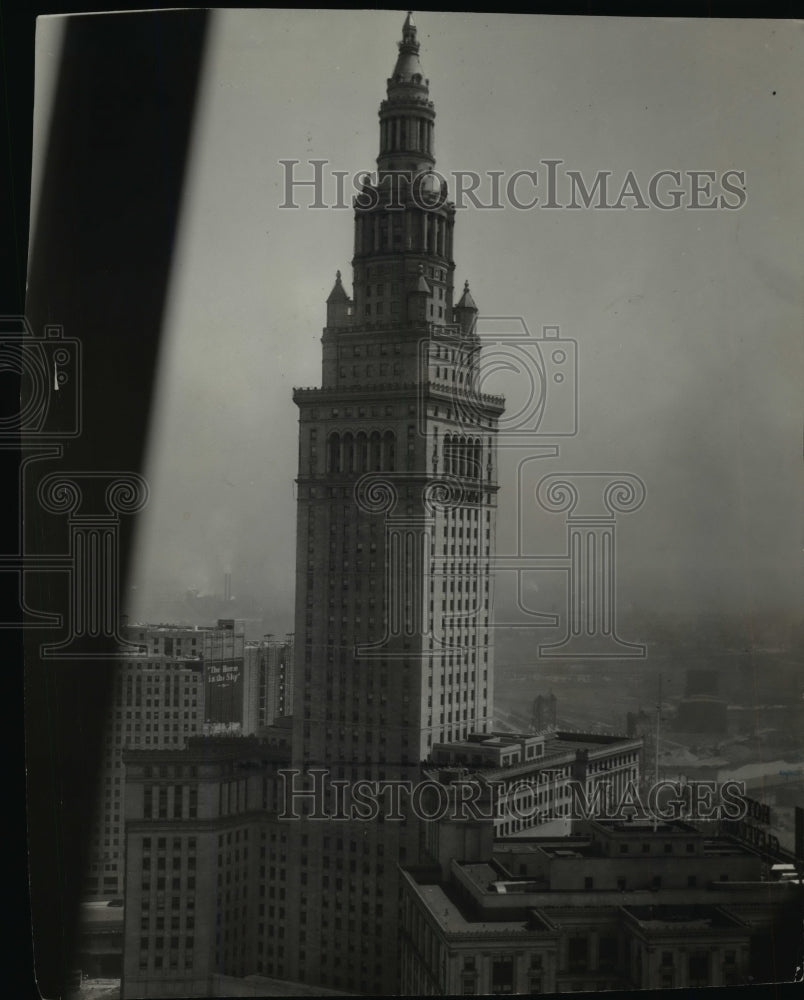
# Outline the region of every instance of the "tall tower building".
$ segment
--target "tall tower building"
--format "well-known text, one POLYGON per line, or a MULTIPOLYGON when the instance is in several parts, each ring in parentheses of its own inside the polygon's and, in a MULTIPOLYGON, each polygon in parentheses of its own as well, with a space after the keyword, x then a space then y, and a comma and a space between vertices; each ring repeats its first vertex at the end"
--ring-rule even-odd
MULTIPOLYGON (((293 758, 302 776, 323 767, 331 780, 417 781, 433 744, 492 730, 493 670, 490 626, 496 495, 496 431, 504 400, 478 392, 477 310, 467 284, 454 302, 453 234, 456 212, 434 170, 434 109, 420 62, 416 28, 409 13, 379 116, 380 138, 377 174, 354 198, 353 295, 348 295, 339 272, 326 304, 321 387, 294 390, 300 416, 293 758)), ((310 822, 316 805, 298 795, 302 818, 295 844, 300 875, 298 896, 287 926, 300 947, 276 973, 331 987, 386 993, 398 991, 398 865, 417 862, 422 830, 404 805, 401 820, 386 816, 362 822, 310 822)))

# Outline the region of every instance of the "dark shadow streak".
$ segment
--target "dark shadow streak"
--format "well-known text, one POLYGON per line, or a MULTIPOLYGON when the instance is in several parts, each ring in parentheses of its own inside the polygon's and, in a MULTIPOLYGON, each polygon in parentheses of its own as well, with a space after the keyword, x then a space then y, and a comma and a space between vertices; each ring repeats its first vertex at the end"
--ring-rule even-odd
MULTIPOLYGON (((74 17, 66 25, 35 232, 32 236, 26 313, 34 331, 40 335, 46 322, 62 325, 66 336, 80 339, 83 352, 83 432, 66 445, 62 461, 38 463, 37 478, 49 471, 143 471, 163 318, 208 25, 208 12, 191 10, 74 17)), ((80 897, 85 886, 88 847, 96 805, 97 777, 112 692, 113 662, 49 661, 40 656, 40 643, 64 639, 64 630, 26 630, 25 705, 30 883, 37 982, 44 997, 64 996, 67 973, 75 966, 80 897)), ((67 551, 66 519, 44 514, 31 487, 25 497, 27 552, 41 556, 67 551)), ((26 586, 26 600, 34 609, 67 613, 68 597, 63 573, 33 575, 26 586)), ((121 594, 125 594, 136 518, 123 517, 120 559, 121 594)), ((121 815, 118 849, 124 849, 123 819, 121 815)))

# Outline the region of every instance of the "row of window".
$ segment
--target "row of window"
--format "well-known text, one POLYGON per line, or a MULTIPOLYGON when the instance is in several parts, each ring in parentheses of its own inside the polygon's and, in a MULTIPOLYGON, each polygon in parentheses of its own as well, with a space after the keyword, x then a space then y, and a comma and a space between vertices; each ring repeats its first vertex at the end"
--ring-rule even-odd
MULTIPOLYGON (((166 918, 163 914, 154 918, 153 923, 153 930, 157 932, 162 932, 168 929, 172 931, 181 931, 183 925, 185 932, 190 931, 195 929, 195 918, 194 913, 190 914, 186 914, 173 911, 169 921, 169 927, 166 927, 166 918)), ((150 913, 141 917, 140 924, 141 931, 150 931, 152 930, 150 913)), ((180 911, 180 905, 177 901, 175 911, 180 911)))
MULTIPOLYGON (((142 840, 142 849, 144 854, 146 854, 154 849, 158 851, 164 851, 168 849, 168 843, 166 837, 153 838, 145 836, 142 840)), ((187 838, 186 842, 180 837, 172 837, 170 846, 173 851, 180 851, 184 845, 190 853, 194 852, 197 847, 197 837, 191 837, 187 838)))
POLYGON ((380 377, 385 377, 391 375, 398 376, 402 374, 401 364, 395 361, 390 369, 387 363, 381 364, 376 368, 370 364, 363 368, 357 365, 353 365, 350 370, 343 366, 339 366, 339 378, 344 379, 349 377, 354 378, 360 378, 364 376, 367 378, 380 377))
MULTIPOLYGON (((176 670, 189 674, 192 670, 190 666, 185 667, 181 664, 167 664, 161 661, 126 660, 122 665, 125 669, 125 679, 128 684, 132 681, 139 684, 142 680, 155 682, 160 679, 146 676, 142 673, 150 674, 156 671, 170 671, 169 676, 173 677, 176 670)), ((193 676, 181 677, 188 682, 192 682, 193 676)))
POLYGON ((444 257, 452 254, 452 228, 448 220, 442 220, 440 226, 438 216, 402 208, 390 208, 371 214, 357 216, 355 227, 355 246, 357 255, 390 251, 396 253, 406 249, 444 257))
POLYGON ((175 786, 170 794, 170 786, 161 786, 156 789, 156 796, 153 788, 146 787, 143 796, 143 815, 145 819, 189 818, 198 818, 198 789, 194 786, 175 786), (183 794, 186 788, 187 794, 183 794))
MULTIPOLYGON (((171 856, 171 863, 170 867, 172 871, 180 871, 184 865, 188 872, 192 872, 196 870, 196 859, 195 855, 183 857, 178 854, 171 856)), ((159 856, 154 859, 149 854, 144 854, 142 859, 141 866, 142 871, 151 871, 151 864, 152 860, 156 861, 155 871, 164 873, 167 869, 167 857, 163 856, 159 856)))
MULTIPOLYGON (((454 413, 454 419, 461 421, 462 425, 482 426, 483 420, 473 413, 467 413, 459 410, 454 413)), ((442 416, 448 420, 453 420, 453 411, 451 407, 446 407, 442 415, 439 406, 435 406, 429 415, 435 417, 442 416)), ((357 414, 362 417, 369 415, 375 417, 380 415, 378 407, 357 407, 357 414)), ((302 411, 303 418, 316 422, 322 415, 317 407, 302 411)), ((328 413, 329 417, 338 418, 341 414, 341 408, 332 406, 328 413)), ((402 415, 396 413, 394 407, 387 405, 384 409, 384 416, 402 415)), ((343 415, 352 418, 356 409, 352 407, 345 407, 343 415)), ((417 411, 416 405, 408 404, 407 412, 409 416, 415 416, 417 411)), ((485 425, 490 428, 495 424, 491 418, 486 418, 485 425)), ((354 350, 355 356, 359 356, 361 348, 355 346, 354 350)))
MULTIPOLYGON (((619 853, 626 854, 630 852, 631 846, 636 847, 636 845, 631 845, 627 843, 623 843, 619 845, 619 853)), ((673 842, 665 842, 663 849, 663 853, 668 854, 672 854, 674 850, 673 842)), ((651 845, 648 841, 641 844, 641 852, 647 854, 651 852, 651 845)), ((691 854, 695 852, 695 845, 692 841, 685 844, 685 852, 691 854)))
MULTIPOLYGON (((164 710, 153 714, 153 718, 163 717, 167 719, 171 718, 171 710, 173 719, 194 717, 196 713, 190 710, 197 707, 197 698, 184 698, 183 706, 176 702, 172 704, 168 701, 163 704, 159 698, 146 698, 144 706, 147 709, 156 708, 164 710), (184 709, 183 716, 180 716, 180 708, 184 709)), ((150 711, 140 712, 133 712, 132 702, 124 702, 124 706, 115 711, 115 718, 120 721, 123 717, 123 711, 125 707, 125 719, 136 717, 151 719, 152 715, 150 711)), ((142 699, 138 698, 136 707, 142 707, 142 699)))
MULTIPOLYGON (((430 119, 415 117, 395 117, 382 120, 380 124, 381 147, 384 152, 400 150, 415 151, 430 153, 432 149, 434 125, 430 119)), ((412 79, 413 84, 422 84, 422 74, 415 74, 412 79)))
POLYGON ((393 470, 395 465, 396 437, 393 431, 388 430, 382 433, 378 431, 353 433, 347 432, 342 435, 337 432, 330 434, 327 443, 327 473, 379 471, 393 470))
MULTIPOLYGON (((383 302, 375 302, 372 308, 372 303, 365 303, 364 308, 364 314, 368 316, 374 315, 379 316, 384 316, 384 306, 383 302)), ((444 308, 441 304, 437 306, 437 314, 435 305, 431 301, 428 308, 428 316, 432 318, 444 319, 444 308)), ((389 303, 389 310, 391 315, 397 315, 400 311, 400 301, 394 300, 389 303)), ((398 373, 399 365, 394 365, 394 372, 398 373)))
MULTIPOLYGON (((385 278, 392 276, 398 272, 398 265, 391 263, 386 264, 377 264, 365 266, 365 277, 367 281, 385 278)), ((437 266, 429 265, 425 268, 425 275, 438 281, 442 281, 446 280, 447 273, 445 269, 437 266)))
MULTIPOLYGON (((351 349, 351 356, 355 358, 366 357, 372 357, 375 353, 385 357, 391 349, 398 356, 401 352, 401 345, 397 343, 392 345, 381 342, 377 344, 354 344, 351 349)), ((347 347, 340 347, 339 352, 339 361, 345 361, 348 355, 347 347)), ((391 406, 385 406, 384 411, 386 416, 395 416, 395 408, 391 406)), ((366 416, 365 408, 359 407, 359 416, 366 416)), ((346 416, 352 416, 352 408, 347 407, 345 411, 346 416)), ((415 412, 415 406, 409 405, 409 412, 415 412)), ((313 411, 313 419, 317 419, 317 411, 313 411)), ((378 415, 374 408, 372 408, 372 415, 378 415)), ((338 411, 333 411, 333 415, 338 416, 338 411)))
POLYGON ((140 952, 139 963, 139 971, 144 972, 149 969, 149 957, 152 962, 152 968, 157 971, 166 968, 172 971, 176 971, 182 968, 186 972, 193 969, 194 959, 194 953, 188 950, 184 954, 183 961, 180 963, 179 956, 176 952, 171 952, 167 963, 165 963, 163 953, 140 952))
MULTIPOLYGON (((154 888, 159 892, 163 892, 167 890, 167 880, 166 876, 159 876, 152 881, 149 873, 143 873, 141 880, 141 888, 143 892, 147 892, 154 888)), ((181 876, 175 876, 170 879, 170 889, 173 891, 178 891, 182 889, 182 881, 181 876)), ((194 890, 196 886, 196 881, 195 876, 187 876, 185 886, 186 890, 194 890)))

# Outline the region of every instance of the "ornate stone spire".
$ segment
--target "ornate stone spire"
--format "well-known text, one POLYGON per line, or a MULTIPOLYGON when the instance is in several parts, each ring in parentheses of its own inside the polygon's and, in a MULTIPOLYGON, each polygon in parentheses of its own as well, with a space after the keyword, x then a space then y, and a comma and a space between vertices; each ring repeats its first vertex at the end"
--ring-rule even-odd
POLYGON ((412 12, 408 12, 402 31, 402 39, 398 44, 399 54, 392 74, 387 81, 387 96, 380 108, 380 154, 377 161, 381 173, 388 169, 410 171, 414 174, 431 169, 435 162, 433 154, 433 123, 435 116, 433 105, 429 98, 429 81, 424 76, 419 60, 419 48, 412 12))
POLYGON ((467 308, 477 312, 477 307, 471 294, 468 280, 466 280, 464 286, 463 294, 457 304, 456 308, 467 308))
MULTIPOLYGON (((416 37, 416 27, 413 21, 412 12, 408 12, 403 28, 402 40, 398 44, 399 54, 394 71, 388 82, 389 89, 393 84, 402 83, 411 83, 417 75, 422 80, 422 71, 419 61, 419 51, 420 47, 416 37)), ((428 81, 424 81, 426 90, 428 81)))
POLYGON ((348 296, 342 284, 340 269, 336 273, 336 280, 332 290, 326 301, 328 303, 349 301, 348 296))
POLYGON ((342 285, 341 272, 337 270, 335 283, 326 301, 327 309, 327 324, 331 326, 341 326, 348 325, 351 321, 353 313, 353 304, 342 285))
POLYGON ((447 183, 434 172, 433 135, 435 111, 419 61, 419 49, 413 17, 410 11, 403 25, 397 61, 379 110, 380 145, 376 178, 367 177, 354 201, 353 302, 348 299, 338 280, 328 302, 328 326, 374 326, 378 331, 428 323, 437 326, 453 325, 453 232, 456 207, 448 200, 447 183))
POLYGON ((454 309, 454 315, 455 321, 461 328, 462 332, 466 335, 474 335, 476 322, 478 313, 478 309, 469 289, 469 283, 467 279, 464 286, 463 294, 454 309))

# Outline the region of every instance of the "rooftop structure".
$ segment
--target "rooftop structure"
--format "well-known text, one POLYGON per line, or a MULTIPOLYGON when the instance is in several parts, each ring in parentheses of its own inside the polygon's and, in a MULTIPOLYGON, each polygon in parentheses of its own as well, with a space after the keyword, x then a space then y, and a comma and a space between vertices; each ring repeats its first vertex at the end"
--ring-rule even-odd
POLYGON ((405 995, 486 993, 551 992, 720 985, 775 978, 774 963, 791 954, 799 905, 798 888, 783 881, 765 881, 761 857, 725 838, 711 837, 687 823, 645 824, 590 821, 570 838, 497 839, 487 859, 453 861, 446 879, 435 869, 406 870, 403 883, 402 986, 405 995))

